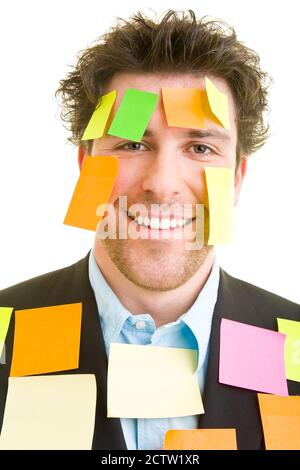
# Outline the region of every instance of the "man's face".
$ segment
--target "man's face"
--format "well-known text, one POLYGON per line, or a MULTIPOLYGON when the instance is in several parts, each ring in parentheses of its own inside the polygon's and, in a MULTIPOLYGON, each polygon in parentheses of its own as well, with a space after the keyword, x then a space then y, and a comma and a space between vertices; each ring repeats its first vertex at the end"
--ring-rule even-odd
MULTIPOLYGON (((117 98, 112 113, 113 117, 127 87, 157 93, 159 100, 141 143, 132 142, 121 138, 108 135, 94 141, 91 156, 116 155, 119 161, 119 173, 109 202, 114 205, 117 215, 117 234, 119 223, 135 224, 125 211, 119 209, 119 196, 127 196, 127 208, 136 203, 144 205, 149 217, 152 204, 165 204, 183 208, 188 203, 192 209, 191 218, 196 217, 196 204, 204 204, 207 199, 204 166, 225 167, 235 169, 237 136, 234 100, 225 80, 210 77, 218 88, 228 95, 230 118, 230 131, 210 120, 205 120, 206 128, 199 131, 192 129, 167 126, 160 90, 164 87, 173 87, 204 88, 204 78, 186 75, 133 74, 125 73, 114 76, 105 92, 117 89, 117 98)), ((176 288, 188 281, 199 269, 213 247, 205 245, 197 250, 186 250, 186 242, 189 234, 195 231, 195 219, 183 228, 170 228, 166 231, 142 226, 136 228, 148 236, 133 240, 129 235, 124 239, 96 239, 95 251, 101 254, 101 250, 105 249, 119 270, 131 281, 137 285, 152 290, 168 290, 176 288)), ((245 162, 236 170, 235 185, 235 202, 237 202, 238 194, 245 170, 245 162)), ((157 215, 161 220, 162 214, 159 210, 157 215)))

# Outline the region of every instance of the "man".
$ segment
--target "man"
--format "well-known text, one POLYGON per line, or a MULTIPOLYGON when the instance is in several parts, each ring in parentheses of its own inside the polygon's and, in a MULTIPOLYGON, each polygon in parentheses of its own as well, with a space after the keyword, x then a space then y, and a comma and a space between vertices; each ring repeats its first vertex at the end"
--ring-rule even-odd
MULTIPOLYGON (((265 142, 267 130, 262 117, 267 105, 266 74, 260 69, 257 55, 238 41, 233 30, 216 22, 197 21, 193 12, 181 15, 171 11, 157 24, 139 13, 104 36, 103 41, 82 53, 77 66, 61 84, 58 92, 63 98, 63 117, 71 123, 71 140, 78 145, 78 160, 81 169, 88 155, 118 156, 119 168, 118 175, 109 200, 118 215, 116 224, 133 223, 139 225, 140 232, 150 236, 142 238, 100 238, 97 233, 93 250, 84 259, 73 265, 6 289, 0 293, 0 305, 13 305, 15 309, 22 309, 78 302, 83 304, 81 346, 78 373, 94 373, 97 381, 97 404, 93 449, 162 449, 165 432, 169 429, 214 428, 236 428, 238 449, 261 449, 264 445, 256 392, 219 383, 218 376, 220 337, 220 322, 222 317, 276 331, 276 316, 300 321, 300 308, 295 304, 230 276, 218 267, 212 245, 205 244, 197 250, 186 250, 186 235, 195 225, 195 206, 206 201, 205 166, 234 169, 234 200, 236 204, 247 167, 247 157, 265 142), (110 345, 115 342, 170 347, 181 347, 198 350, 199 385, 203 393, 204 414, 179 418, 141 419, 107 418, 107 360, 110 345), (106 133, 103 137, 82 142, 83 134, 99 98, 112 90, 117 90, 117 98, 110 117, 111 122, 126 90, 130 88, 160 94, 162 88, 204 88, 206 76, 228 97, 230 126, 228 130, 208 118, 204 130, 168 126, 161 97, 140 143, 106 133), (182 206, 188 204, 194 209, 189 219, 179 220, 175 213, 166 217, 162 210, 150 214, 152 204, 182 206), (119 196, 128 197, 128 205, 143 204, 145 211, 138 218, 120 208, 119 196), (165 230, 170 235, 163 240, 161 233, 165 230), (173 236, 176 230, 183 234, 177 238, 173 236)), ((0 410, 3 417, 12 352, 14 324, 12 320, 7 338, 7 363, 1 366, 0 410)), ((289 381, 289 394, 299 394, 299 383, 289 381)))

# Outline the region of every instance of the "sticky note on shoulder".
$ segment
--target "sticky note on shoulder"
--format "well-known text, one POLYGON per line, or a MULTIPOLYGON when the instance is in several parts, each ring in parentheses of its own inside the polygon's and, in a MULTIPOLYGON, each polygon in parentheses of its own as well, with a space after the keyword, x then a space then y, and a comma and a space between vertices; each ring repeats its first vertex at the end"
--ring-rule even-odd
POLYGON ((125 92, 118 109, 114 117, 108 132, 109 135, 115 136, 126 139, 139 142, 141 140, 151 118, 158 100, 158 94, 147 92, 137 89, 129 88, 125 92))
POLYGON ((286 379, 295 381, 300 382, 300 321, 294 321, 281 318, 278 318, 278 329, 280 333, 286 334, 285 353, 286 379))
POLYGON ((237 450, 236 429, 225 429, 202 429, 180 430, 169 430, 166 434, 164 444, 164 450, 237 450))
POLYGON ((228 98, 226 94, 220 91, 212 81, 207 77, 205 77, 205 84, 208 101, 212 114, 218 119, 217 123, 219 123, 225 128, 229 130, 230 128, 229 109, 228 102, 228 98))
POLYGON ((102 96, 94 111, 88 124, 82 137, 83 142, 85 140, 101 138, 105 131, 106 125, 116 98, 116 91, 114 90, 102 96))
POLYGON ((233 237, 234 215, 234 170, 229 168, 209 167, 205 167, 205 172, 208 196, 209 214, 209 230, 208 245, 226 244, 232 242, 233 237))
POLYGON ((97 214, 97 207, 102 204, 107 204, 113 189, 118 173, 118 158, 114 156, 88 156, 84 160, 80 175, 73 194, 67 213, 64 220, 64 224, 95 231, 100 218, 97 214))
POLYGON ((162 93, 164 108, 168 125, 174 127, 193 128, 195 129, 204 128, 204 112, 202 108, 201 94, 201 90, 196 88, 162 88, 162 93))
POLYGON ((0 357, 1 357, 3 350, 7 333, 9 326, 10 321, 13 310, 13 307, 0 307, 0 357))

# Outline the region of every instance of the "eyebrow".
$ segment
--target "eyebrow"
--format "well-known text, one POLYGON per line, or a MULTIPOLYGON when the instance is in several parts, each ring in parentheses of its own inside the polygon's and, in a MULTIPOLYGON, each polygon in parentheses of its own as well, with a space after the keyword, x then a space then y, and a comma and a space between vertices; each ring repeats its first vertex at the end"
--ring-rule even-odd
MULTIPOLYGON (((182 133, 182 137, 191 138, 201 138, 212 137, 216 138, 220 140, 230 140, 230 135, 229 133, 221 132, 217 130, 213 130, 193 129, 185 129, 187 130, 182 130, 181 135, 182 133)), ((154 134, 150 129, 146 129, 144 133, 144 137, 149 137, 149 138, 154 136, 154 134)))

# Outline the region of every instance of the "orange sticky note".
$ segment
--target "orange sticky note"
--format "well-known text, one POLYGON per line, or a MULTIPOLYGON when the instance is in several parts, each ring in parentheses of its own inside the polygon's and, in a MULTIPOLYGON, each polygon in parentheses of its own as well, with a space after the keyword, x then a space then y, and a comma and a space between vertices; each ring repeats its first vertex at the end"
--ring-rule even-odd
POLYGON ((99 205, 108 203, 118 172, 118 159, 114 156, 88 156, 85 160, 68 209, 67 213, 65 217, 64 224, 95 231, 98 223, 101 217, 96 213, 99 205))
POLYGON ((196 88, 162 88, 162 94, 164 107, 168 126, 174 127, 195 128, 195 129, 204 128, 204 113, 201 100, 201 90, 196 88))
POLYGON ((165 437, 164 448, 166 450, 237 450, 236 433, 236 429, 194 429, 190 430, 168 430, 165 437))
POLYGON ((264 435, 266 450, 300 450, 300 396, 291 396, 285 397, 274 395, 260 394, 259 392, 258 397, 264 435))
POLYGON ((81 303, 68 304, 15 311, 15 330, 12 362, 10 374, 11 377, 41 374, 78 368, 79 359, 82 305, 81 303))

